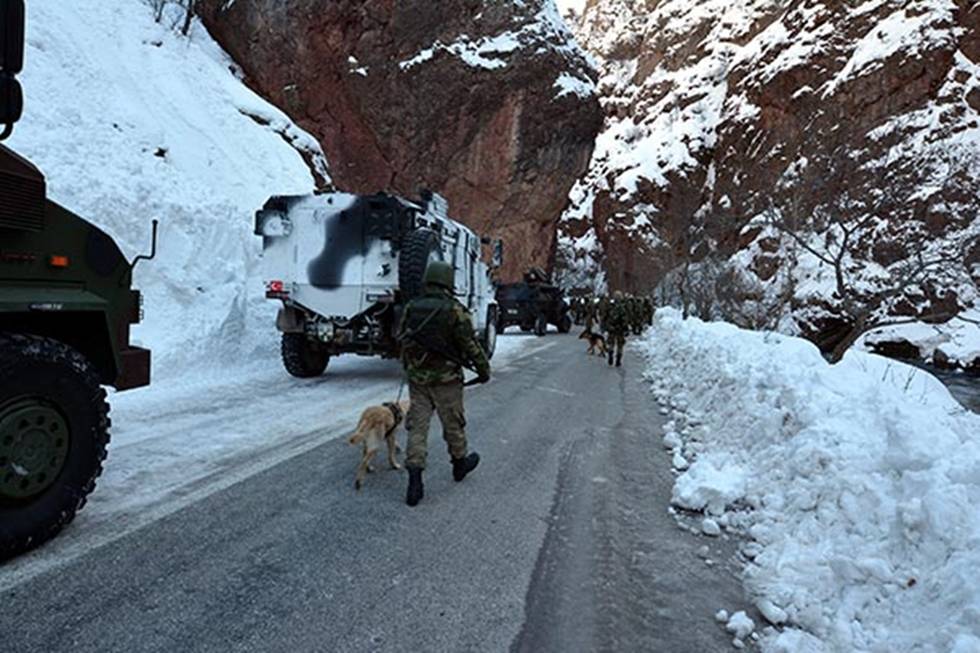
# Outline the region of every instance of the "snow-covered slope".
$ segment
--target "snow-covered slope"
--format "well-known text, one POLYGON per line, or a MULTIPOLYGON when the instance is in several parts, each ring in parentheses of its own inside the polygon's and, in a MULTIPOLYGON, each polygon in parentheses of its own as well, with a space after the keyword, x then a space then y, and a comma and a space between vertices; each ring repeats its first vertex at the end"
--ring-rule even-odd
POLYGON ((644 346, 649 359, 654 392, 670 418, 663 444, 673 450, 678 473, 672 503, 683 510, 704 512, 704 533, 717 533, 719 528, 747 535, 745 582, 763 616, 784 632, 768 631, 763 639, 764 652, 795 653, 886 651, 980 652, 980 511, 980 417, 962 408, 939 381, 923 371, 873 355, 851 351, 840 365, 829 366, 810 342, 777 334, 744 331, 727 324, 684 320, 673 309, 662 309, 644 346))
POLYGON ((294 127, 286 116, 246 88, 233 72, 235 66, 198 24, 187 38, 153 21, 151 9, 141 1, 67 3, 54 0, 33 0, 28 3, 28 44, 23 82, 26 96, 25 117, 9 144, 46 172, 51 198, 109 231, 130 258, 148 249, 151 218, 161 220, 159 258, 138 268, 135 280, 145 295, 145 323, 135 330, 135 337, 155 351, 155 373, 169 374, 190 364, 224 364, 260 350, 271 355, 275 350, 272 307, 266 304, 252 272, 261 246, 252 234, 252 214, 270 194, 311 192, 315 181, 301 151, 325 176, 326 163, 315 140, 294 127))

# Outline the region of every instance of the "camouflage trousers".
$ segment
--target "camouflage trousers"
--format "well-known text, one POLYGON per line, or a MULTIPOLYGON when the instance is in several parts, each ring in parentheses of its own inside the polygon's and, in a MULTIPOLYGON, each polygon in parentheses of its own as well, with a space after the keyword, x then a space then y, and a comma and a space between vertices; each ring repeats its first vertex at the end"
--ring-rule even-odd
POLYGON ((427 385, 409 382, 410 407, 406 419, 406 428, 408 432, 407 454, 405 463, 406 467, 424 469, 426 464, 429 428, 433 412, 437 413, 443 429, 443 436, 451 458, 461 458, 467 456, 467 441, 465 433, 465 419, 463 399, 463 386, 461 382, 454 382, 436 385, 427 385))
POLYGON ((611 364, 615 358, 618 362, 622 360, 623 352, 625 346, 626 336, 624 333, 607 333, 606 343, 608 354, 608 359, 611 364))

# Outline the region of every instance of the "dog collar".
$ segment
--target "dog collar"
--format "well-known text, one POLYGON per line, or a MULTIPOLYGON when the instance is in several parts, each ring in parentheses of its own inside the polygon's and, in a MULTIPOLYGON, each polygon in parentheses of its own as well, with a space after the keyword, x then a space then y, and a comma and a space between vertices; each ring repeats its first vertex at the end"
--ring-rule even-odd
POLYGON ((382 405, 389 409, 393 416, 395 428, 400 424, 404 416, 402 411, 399 405, 395 403, 391 402, 386 402, 382 405))

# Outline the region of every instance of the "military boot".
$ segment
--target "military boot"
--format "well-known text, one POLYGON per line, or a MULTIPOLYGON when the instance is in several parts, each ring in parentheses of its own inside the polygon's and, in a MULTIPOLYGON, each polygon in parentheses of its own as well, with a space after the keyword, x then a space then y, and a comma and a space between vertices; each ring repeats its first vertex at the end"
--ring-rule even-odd
POLYGON ((614 362, 614 353, 613 348, 610 348, 608 352, 608 356, 607 357, 609 366, 613 366, 614 362))
POLYGON ((456 482, 461 482, 471 472, 477 467, 480 461, 480 457, 477 453, 473 452, 462 458, 456 459, 452 459, 453 477, 456 482))
POLYGON ((620 354, 616 356, 616 361, 615 363, 616 367, 621 367, 622 363, 622 355, 620 354))
POLYGON ((419 468, 408 468, 409 480, 406 497, 406 504, 411 507, 415 507, 424 496, 424 488, 422 476, 423 469, 419 468))

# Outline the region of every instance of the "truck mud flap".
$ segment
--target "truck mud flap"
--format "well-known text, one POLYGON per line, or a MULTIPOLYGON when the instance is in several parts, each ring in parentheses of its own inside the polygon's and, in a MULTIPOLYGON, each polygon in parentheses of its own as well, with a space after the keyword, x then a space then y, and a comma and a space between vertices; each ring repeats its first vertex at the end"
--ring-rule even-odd
POLYGON ((136 347, 129 347, 120 351, 120 361, 121 371, 114 385, 118 391, 122 391, 146 386, 150 384, 151 368, 151 352, 147 349, 136 347))

